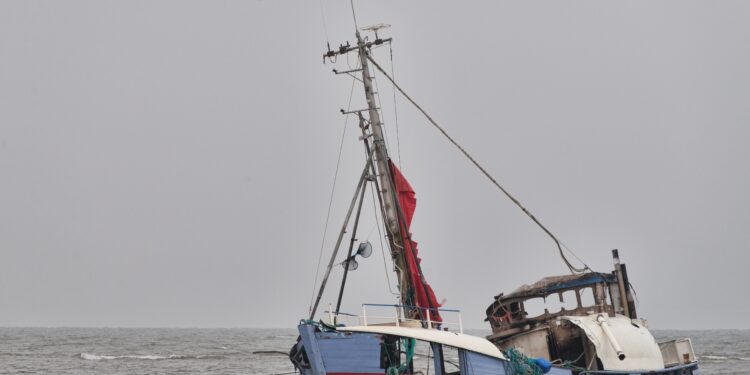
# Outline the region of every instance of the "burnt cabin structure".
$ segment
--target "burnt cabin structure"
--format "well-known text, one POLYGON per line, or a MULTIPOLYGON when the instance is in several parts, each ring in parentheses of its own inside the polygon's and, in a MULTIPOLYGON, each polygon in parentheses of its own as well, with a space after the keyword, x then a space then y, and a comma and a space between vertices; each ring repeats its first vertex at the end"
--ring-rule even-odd
MULTIPOLYGON (((581 274, 546 277, 530 285, 525 285, 506 295, 502 293, 496 296, 494 302, 486 309, 487 319, 492 329, 492 334, 486 337, 501 349, 520 348, 529 356, 546 358, 554 363, 566 363, 589 369, 604 369, 598 354, 596 348, 580 325, 575 323, 571 317, 585 317, 605 315, 609 318, 623 317, 629 319, 634 328, 646 328, 646 322, 638 319, 625 265, 620 263, 616 249, 613 253, 615 260, 615 270, 611 273, 592 272, 581 274), (560 308, 550 312, 550 304, 556 304, 560 308)), ((625 355, 617 352, 623 359, 625 355)))

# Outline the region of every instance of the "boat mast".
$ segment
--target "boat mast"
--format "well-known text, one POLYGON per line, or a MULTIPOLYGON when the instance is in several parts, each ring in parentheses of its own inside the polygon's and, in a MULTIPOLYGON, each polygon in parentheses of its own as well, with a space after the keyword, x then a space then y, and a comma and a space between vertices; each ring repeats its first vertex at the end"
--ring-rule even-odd
POLYGON ((372 44, 380 44, 384 42, 376 36, 376 41, 367 43, 356 30, 357 46, 361 67, 362 79, 368 110, 371 132, 373 157, 380 188, 379 194, 381 195, 383 204, 383 219, 385 224, 399 282, 400 298, 403 305, 410 305, 408 289, 409 281, 405 274, 406 267, 404 259, 404 249, 401 232, 396 195, 393 189, 394 185, 392 181, 387 148, 383 133, 382 123, 380 119, 379 109, 375 100, 375 94, 369 64, 368 51, 372 44))
POLYGON ((359 56, 362 66, 362 78, 368 109, 370 126, 371 126, 373 142, 373 151, 384 202, 384 219, 390 233, 397 233, 400 231, 394 196, 390 191, 393 185, 390 176, 388 161, 388 154, 383 134, 382 124, 380 120, 380 116, 376 104, 372 82, 372 78, 369 70, 367 45, 357 31, 356 35, 358 42, 359 56))
MULTIPOLYGON (((363 140, 372 162, 371 167, 376 177, 376 186, 380 186, 377 192, 380 199, 383 219, 399 286, 399 296, 401 304, 405 306, 404 313, 408 319, 421 319, 421 310, 415 307, 414 292, 408 269, 406 262, 406 253, 407 249, 404 245, 404 238, 411 240, 409 235, 403 236, 402 230, 403 213, 398 200, 389 160, 388 152, 379 111, 375 97, 375 92, 373 84, 373 77, 370 71, 370 53, 372 46, 391 42, 391 38, 382 39, 378 37, 377 30, 388 26, 381 24, 362 29, 374 32, 375 38, 372 42, 362 37, 358 29, 355 33, 357 45, 353 46, 348 43, 340 45, 338 49, 334 50, 329 49, 323 56, 324 62, 327 58, 334 62, 337 56, 357 51, 361 68, 340 72, 334 69, 334 73, 351 75, 360 70, 367 105, 366 109, 351 111, 341 111, 345 115, 357 113, 362 121, 362 112, 367 111, 369 116, 363 129, 363 140), (370 150, 370 137, 372 146, 370 150)), ((311 313, 314 315, 315 307, 311 313)))

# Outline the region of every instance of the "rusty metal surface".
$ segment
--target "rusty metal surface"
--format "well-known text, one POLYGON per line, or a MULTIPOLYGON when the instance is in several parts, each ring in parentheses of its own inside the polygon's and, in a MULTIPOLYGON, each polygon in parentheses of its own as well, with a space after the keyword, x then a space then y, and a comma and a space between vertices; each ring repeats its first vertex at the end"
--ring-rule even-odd
POLYGON ((572 275, 552 276, 546 277, 530 285, 523 285, 507 295, 501 294, 495 297, 496 300, 502 302, 509 301, 513 299, 526 299, 532 297, 544 297, 562 290, 591 285, 601 282, 611 282, 615 281, 614 275, 603 273, 586 273, 584 274, 572 275))
POLYGON ((495 297, 495 301, 486 309, 487 319, 493 328, 493 336, 500 338, 523 332, 544 325, 548 322, 561 316, 586 315, 593 313, 604 313, 611 316, 618 312, 617 305, 607 296, 612 296, 612 287, 616 287, 617 280, 613 274, 591 273, 577 275, 568 275, 547 277, 529 285, 524 285, 507 295, 501 294, 495 297), (530 316, 524 304, 527 301, 536 298, 545 298, 555 295, 563 302, 563 293, 573 291, 577 300, 567 302, 575 302, 576 307, 572 309, 562 308, 558 311, 549 312, 546 308, 542 314, 535 316, 530 316), (582 301, 584 293, 592 293, 593 304, 584 305, 582 301))

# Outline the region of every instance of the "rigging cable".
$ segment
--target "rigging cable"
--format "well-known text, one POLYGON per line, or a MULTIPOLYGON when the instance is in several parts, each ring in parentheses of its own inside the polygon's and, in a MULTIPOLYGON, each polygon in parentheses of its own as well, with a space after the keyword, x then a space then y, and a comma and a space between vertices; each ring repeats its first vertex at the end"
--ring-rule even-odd
MULTIPOLYGON (((323 253, 330 216, 332 208, 333 201, 340 164, 347 127, 348 125, 349 115, 346 115, 342 134, 340 144, 334 177, 332 185, 328 208, 324 226, 323 234, 320 248, 319 255, 314 282, 312 288, 309 310, 312 311, 313 300, 315 296, 315 290, 317 285, 323 253)), ((352 80, 352 85, 348 102, 347 111, 350 109, 356 80, 352 80)))
MULTIPOLYGON (((381 253, 383 257, 384 270, 386 277, 389 292, 393 295, 400 296, 400 293, 394 292, 390 282, 390 279, 384 250, 383 239, 384 237, 380 227, 380 222, 385 223, 378 218, 378 212, 385 212, 385 209, 382 205, 381 195, 378 192, 377 197, 377 203, 375 191, 380 191, 380 186, 376 177, 372 182, 374 185, 374 189, 371 189, 372 201, 373 203, 375 222, 379 235, 379 241, 381 253)), ((369 124, 360 113, 359 115, 360 121, 368 123, 368 125, 360 127, 363 133, 363 137, 367 136, 365 129, 369 126, 369 124)), ((367 158, 369 151, 368 141, 364 137, 365 146, 364 153, 367 158)), ((373 165, 371 168, 373 175, 376 175, 376 170, 373 165)), ((384 224, 384 229, 390 233, 388 227, 384 224)), ((394 268, 399 269, 395 261, 394 260, 394 268)))
MULTIPOLYGON (((380 123, 381 123, 383 131, 385 142, 387 147, 390 148, 391 144, 388 129, 385 125, 386 122, 385 117, 385 112, 383 109, 382 98, 381 100, 379 84, 376 76, 373 74, 371 79, 374 85, 376 100, 377 98, 376 108, 379 108, 378 112, 379 111, 381 119, 380 123)), ((398 132, 397 121, 396 124, 396 131, 398 158, 399 170, 401 164, 400 147, 398 144, 398 132)), ((395 88, 394 90, 394 96, 395 94, 395 88)), ((370 54, 367 55, 370 56, 370 54)))
POLYGON ((488 172, 460 145, 451 137, 447 133, 444 129, 437 124, 426 111, 419 106, 411 97, 407 95, 404 91, 384 70, 373 58, 368 55, 368 59, 393 85, 398 91, 422 113, 435 128, 436 128, 456 147, 498 188, 515 204, 535 223, 554 241, 557 246, 560 256, 568 268, 573 274, 578 273, 582 273, 591 269, 571 250, 560 241, 529 211, 512 195, 498 183, 496 179, 488 172), (565 255, 563 247, 580 261, 584 267, 578 268, 572 265, 565 255))
POLYGON ((357 22, 353 0, 350 0, 350 2, 352 13, 355 28, 355 32, 358 32, 358 27, 357 22))
POLYGON ((379 237, 380 248, 383 259, 384 269, 387 282, 390 293, 394 295, 399 295, 399 293, 394 292, 390 280, 389 273, 386 260, 383 243, 383 236, 382 232, 380 228, 380 220, 378 217, 378 213, 379 211, 376 202, 375 189, 371 189, 372 200, 374 209, 375 223, 378 231, 379 237))
MULTIPOLYGON (((374 87, 374 92, 376 100, 375 106, 380 115, 380 123, 382 126, 385 144, 389 148, 391 143, 389 139, 387 128, 384 126, 386 122, 385 119, 385 115, 383 110, 382 101, 380 95, 380 91, 377 79, 373 73, 371 76, 371 80, 374 87)), ((358 55, 358 61, 359 59, 359 53, 358 55)), ((372 51, 369 52, 372 53, 372 51)))
POLYGON ((380 91, 378 82, 376 78, 373 74, 371 79, 373 83, 375 91, 375 95, 377 100, 376 107, 380 115, 380 122, 383 130, 384 138, 386 145, 389 149, 391 144, 388 131, 385 125, 386 122, 385 117, 385 112, 381 109, 383 108, 382 104, 382 100, 380 96, 380 91))
POLYGON ((430 360, 432 344, 428 346, 427 359, 427 363, 426 374, 429 375, 430 367, 430 360))
POLYGON ((324 32, 329 49, 330 49, 330 40, 327 28, 327 25, 325 15, 323 0, 319 0, 319 4, 322 21, 324 32))
MULTIPOLYGON (((396 129, 397 152, 398 158, 399 169, 403 170, 401 158, 400 143, 397 109, 396 90, 393 86, 393 94, 394 116, 394 121, 396 129)), ((392 44, 393 43, 389 43, 389 48, 391 67, 391 76, 395 79, 395 71, 393 59, 392 44)))
POLYGON ((628 282, 630 288, 633 292, 634 298, 635 296, 635 303, 639 305, 639 301, 638 298, 637 293, 632 283, 630 282, 628 282))

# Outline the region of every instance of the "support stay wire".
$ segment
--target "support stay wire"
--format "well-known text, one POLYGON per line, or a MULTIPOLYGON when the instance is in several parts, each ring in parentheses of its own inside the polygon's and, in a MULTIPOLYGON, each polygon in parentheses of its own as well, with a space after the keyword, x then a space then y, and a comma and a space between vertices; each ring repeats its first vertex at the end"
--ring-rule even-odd
MULTIPOLYGON (((318 260, 317 264, 315 277, 312 288, 309 309, 309 311, 312 311, 313 300, 315 296, 315 290, 319 276, 320 266, 323 256, 323 252, 326 240, 326 236, 328 228, 333 202, 342 154, 349 118, 349 116, 345 116, 344 124, 340 142, 338 154, 334 176, 332 184, 328 207, 324 226, 318 260)), ((350 91, 347 110, 351 108, 354 89, 356 81, 352 79, 352 85, 350 91)))
POLYGON ((373 156, 374 155, 370 154, 360 177, 359 181, 341 229, 325 273, 320 286, 319 291, 310 312, 310 320, 314 319, 315 314, 333 266, 342 240, 350 218, 358 197, 359 197, 367 179, 368 173, 370 169, 373 156))
POLYGON ((494 177, 486 170, 459 144, 440 126, 432 119, 430 115, 415 102, 386 72, 373 58, 368 55, 368 59, 393 85, 401 94, 423 114, 432 125, 436 128, 456 147, 498 188, 516 205, 555 242, 562 259, 568 268, 573 273, 582 273, 591 269, 566 246, 559 241, 556 236, 552 233, 528 210, 512 195, 506 189, 500 185, 494 177), (563 247, 571 253, 583 266, 583 268, 578 268, 572 265, 565 255, 563 247))

